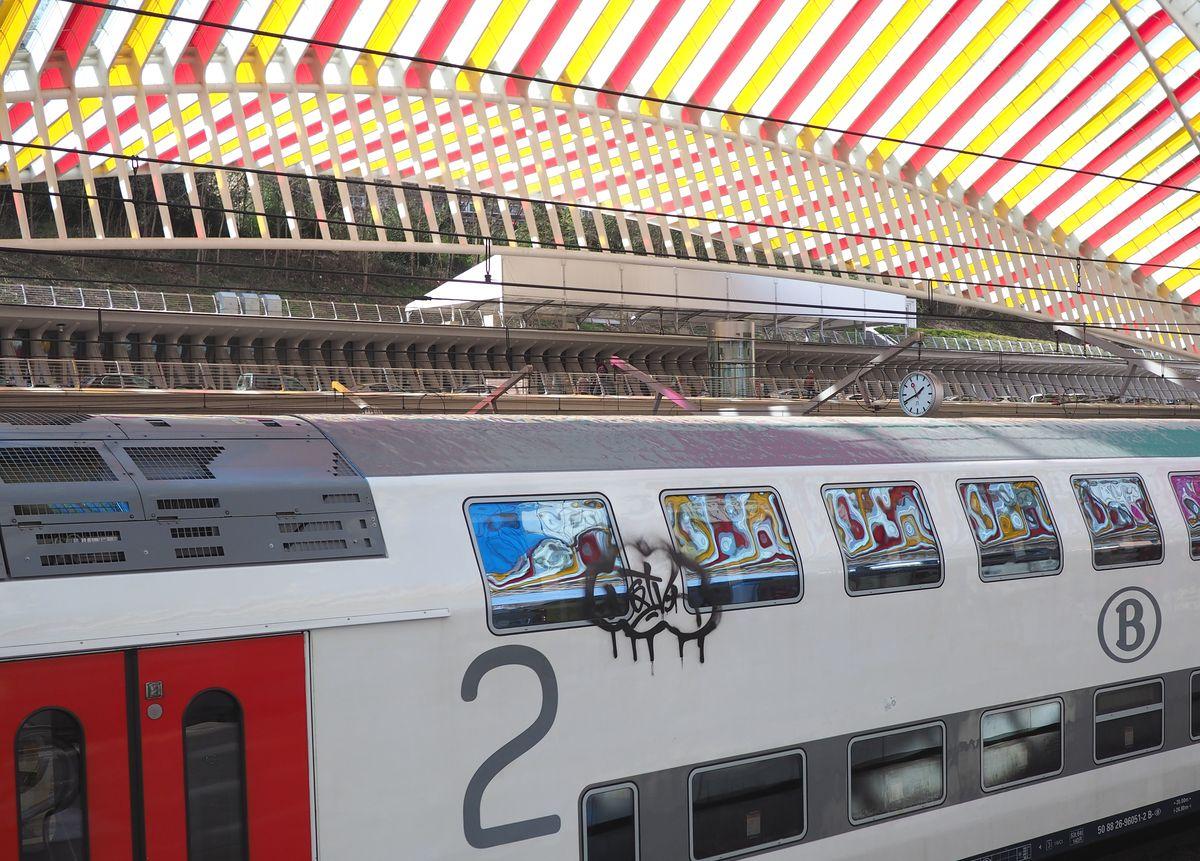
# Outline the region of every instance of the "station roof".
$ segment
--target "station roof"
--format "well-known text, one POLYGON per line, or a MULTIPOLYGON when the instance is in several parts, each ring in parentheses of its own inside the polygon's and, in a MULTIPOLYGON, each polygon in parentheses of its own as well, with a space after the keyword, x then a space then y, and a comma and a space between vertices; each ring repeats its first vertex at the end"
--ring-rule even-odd
MULTIPOLYGON (((421 81, 490 97, 498 79, 511 98, 534 90, 567 103, 618 104, 637 112, 705 122, 760 137, 796 136, 810 146, 964 200, 1049 236, 1063 246, 1127 263, 1152 295, 1200 302, 1200 267, 1200 242, 1200 50, 1200 0, 487 0, 0 0, 0 59, 6 97, 0 135, 26 144, 0 153, 5 176, 44 177, 49 157, 59 177, 80 176, 80 156, 67 151, 154 153, 162 158, 299 168, 305 145, 317 169, 354 172, 365 148, 373 170, 385 168, 385 143, 400 176, 411 176, 414 162, 437 163, 451 182, 473 175, 505 192, 517 183, 480 171, 480 125, 548 151, 557 144, 519 112, 481 111, 462 128, 432 105, 398 103, 397 89, 421 81), (383 101, 337 96, 378 82, 383 101), (409 110, 414 142, 389 133, 409 110), (470 66, 490 75, 415 62, 413 57, 470 66), (296 129, 333 126, 313 141, 297 140, 296 129), (318 105, 313 93, 323 88, 336 95, 318 105), (194 91, 202 79, 211 91, 203 100, 194 91), (180 122, 188 135, 169 133, 180 122)), ((643 144, 670 201, 693 192, 670 165, 688 152, 643 144)), ((879 223, 860 226, 872 232, 904 220, 903 201, 872 201, 879 223)), ((537 115, 577 137, 569 111, 537 115)), ((114 171, 115 160, 96 154, 85 165, 96 176, 114 171)), ((568 181, 586 183, 577 175, 597 166, 581 162, 568 181)), ((749 181, 745 175, 724 178, 730 186, 749 181)))

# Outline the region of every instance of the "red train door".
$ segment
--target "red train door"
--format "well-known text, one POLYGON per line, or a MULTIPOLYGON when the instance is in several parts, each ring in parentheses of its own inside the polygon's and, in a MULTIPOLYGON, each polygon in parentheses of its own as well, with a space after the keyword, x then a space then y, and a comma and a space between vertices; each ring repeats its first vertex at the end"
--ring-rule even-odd
POLYGON ((275 637, 139 650, 138 659, 138 693, 147 860, 152 861, 185 861, 189 858, 228 861, 302 861, 312 858, 304 644, 301 634, 275 637))
POLYGON ((304 636, 296 635, 0 663, 0 861, 51 861, 62 858, 115 861, 308 861, 312 857, 304 636))
POLYGON ((84 857, 93 861, 128 861, 132 854, 130 777, 125 660, 121 652, 2 663, 0 665, 0 858, 21 861, 84 857))

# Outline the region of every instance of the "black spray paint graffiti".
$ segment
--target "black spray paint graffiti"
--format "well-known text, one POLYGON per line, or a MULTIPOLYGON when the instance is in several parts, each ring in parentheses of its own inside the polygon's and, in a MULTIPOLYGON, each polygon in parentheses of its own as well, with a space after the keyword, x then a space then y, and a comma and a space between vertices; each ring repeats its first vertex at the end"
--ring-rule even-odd
POLYGON ((705 639, 719 624, 723 608, 712 597, 708 572, 698 563, 668 544, 641 540, 630 546, 643 559, 641 571, 625 566, 613 546, 607 547, 602 555, 589 563, 585 573, 585 612, 596 626, 611 633, 614 659, 618 657, 618 634, 623 634, 630 641, 634 660, 638 660, 638 643, 644 640, 651 663, 655 658, 655 638, 665 632, 676 639, 681 661, 686 643, 696 641, 700 663, 705 661, 705 639), (654 572, 651 557, 665 558, 666 579, 654 572), (619 592, 612 581, 615 574, 623 583, 623 592, 619 592), (601 577, 610 582, 598 583, 601 577))

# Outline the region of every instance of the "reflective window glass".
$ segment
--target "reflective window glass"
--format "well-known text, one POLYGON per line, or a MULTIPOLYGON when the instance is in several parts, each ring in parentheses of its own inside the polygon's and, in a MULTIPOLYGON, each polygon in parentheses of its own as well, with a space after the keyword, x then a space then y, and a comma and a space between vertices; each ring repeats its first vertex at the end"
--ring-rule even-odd
POLYGON ((690 563, 685 567, 688 603, 695 607, 744 605, 794 600, 801 595, 801 569, 780 501, 774 490, 737 490, 662 495, 662 503, 673 545, 690 563))
POLYGON ((1200 475, 1172 474, 1170 479, 1175 495, 1188 529, 1191 556, 1195 559, 1200 559, 1200 475))
POLYGON ((584 861, 639 861, 638 841, 637 798, 635 787, 631 784, 591 790, 584 796, 584 861))
POLYGON ((1159 749, 1163 743, 1163 684, 1161 680, 1145 682, 1097 691, 1095 698, 1095 759, 1097 763, 1126 757, 1159 749))
POLYGON ((799 840, 806 830, 804 754, 798 751, 695 770, 690 779, 692 859, 723 859, 799 840))
POLYGON ((945 796, 945 766, 944 729, 940 723, 853 739, 850 744, 850 818, 854 825, 941 803, 945 796))
POLYGON ((248 858, 245 795, 245 777, 242 714, 238 701, 226 691, 210 690, 196 696, 185 710, 183 721, 188 849, 188 861, 244 861, 248 858))
POLYGON ((961 500, 979 551, 981 576, 985 579, 997 579, 1058 573, 1061 568, 1060 544, 1048 504, 1039 482, 1034 479, 960 481, 958 487, 961 500))
POLYGON ((1102 568, 1146 564, 1160 561, 1163 553, 1161 535, 1156 516, 1141 479, 1136 476, 1088 476, 1072 478, 1075 492, 1089 530, 1095 568, 1102 568))
POLYGON ((1059 700, 1028 705, 985 713, 981 720, 982 764, 983 789, 991 790, 1056 774, 1062 770, 1062 705, 1059 700))
POLYGON ((1200 740, 1200 672, 1196 672, 1192 674, 1190 681, 1190 711, 1191 735, 1194 740, 1200 740))
POLYGON ((920 489, 915 483, 827 487, 823 489, 824 499, 844 561, 848 592, 855 594, 935 586, 941 582, 942 570, 940 550, 933 524, 920 489))
POLYGON ((26 719, 18 730, 15 742, 19 830, 19 861, 86 861, 89 854, 87 834, 84 738, 82 727, 75 717, 59 709, 42 709, 26 719))
POLYGON ((513 631, 533 627, 578 624, 600 615, 609 619, 623 616, 629 611, 624 579, 612 569, 621 562, 612 516, 604 499, 597 497, 469 502, 467 510, 487 595, 491 627, 497 631, 513 631), (596 569, 590 600, 587 591, 589 565, 596 569))

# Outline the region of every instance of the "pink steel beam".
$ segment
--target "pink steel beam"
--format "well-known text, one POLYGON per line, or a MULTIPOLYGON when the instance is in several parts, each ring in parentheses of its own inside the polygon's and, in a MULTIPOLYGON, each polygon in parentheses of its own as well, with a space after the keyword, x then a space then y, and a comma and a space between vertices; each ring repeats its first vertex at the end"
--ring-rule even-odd
POLYGON ((686 412, 698 412, 698 407, 682 395, 674 390, 664 385, 649 375, 620 358, 613 355, 606 363, 612 369, 626 374, 635 378, 653 390, 659 398, 665 398, 686 412))
POLYGON ((533 371, 533 366, 527 364, 507 379, 499 386, 467 411, 466 415, 474 415, 485 409, 490 408, 496 413, 495 403, 507 392, 521 380, 533 371))

